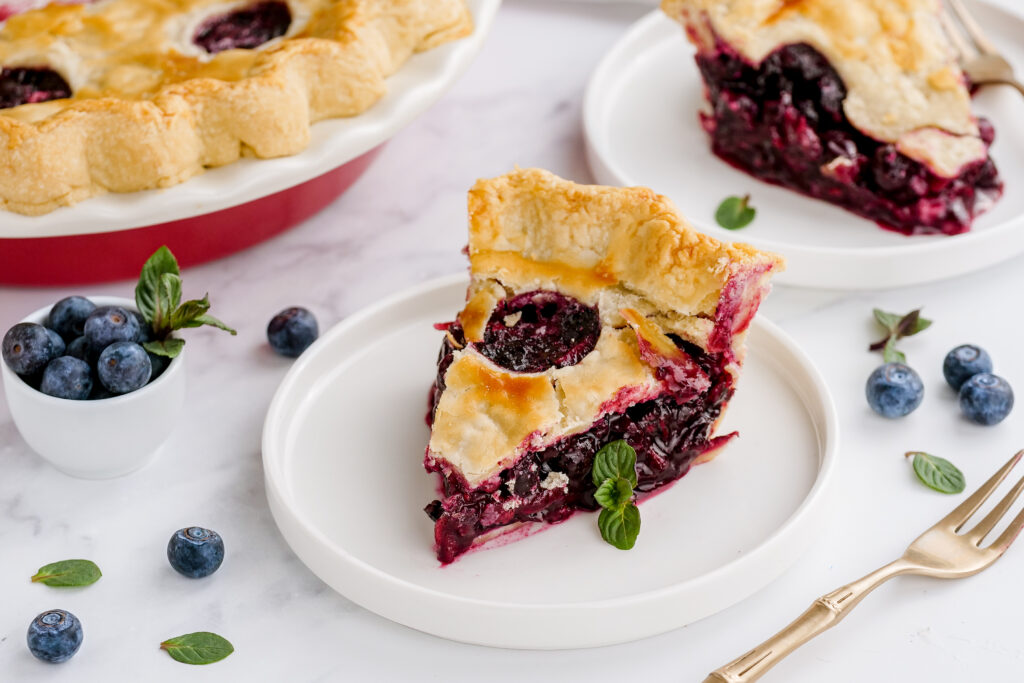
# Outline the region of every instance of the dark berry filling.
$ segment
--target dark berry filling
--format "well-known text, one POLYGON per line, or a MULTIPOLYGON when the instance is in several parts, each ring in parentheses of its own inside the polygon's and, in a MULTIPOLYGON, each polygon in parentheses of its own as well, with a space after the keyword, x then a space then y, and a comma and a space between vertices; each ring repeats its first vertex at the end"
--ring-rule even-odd
POLYGON ((518 372, 542 372, 550 368, 559 368, 577 364, 594 349, 600 334, 600 322, 597 309, 590 307, 575 299, 552 291, 533 291, 499 302, 486 327, 483 341, 475 345, 479 352, 501 367, 518 372))
POLYGON ((292 21, 290 9, 285 2, 271 0, 250 5, 222 15, 211 17, 200 26, 193 39, 194 43, 213 54, 232 49, 253 49, 286 33, 292 21))
POLYGON ((66 80, 58 72, 46 67, 13 67, 0 69, 0 109, 15 107, 21 105, 71 97, 72 91, 66 80))
MULTIPOLYGON (((438 560, 447 564, 470 548, 478 537, 516 523, 563 521, 578 510, 596 510, 591 472, 595 453, 609 442, 624 438, 637 452, 638 492, 648 493, 683 476, 699 455, 720 446, 733 435, 709 439, 708 435, 733 391, 733 376, 725 370, 726 360, 722 353, 707 354, 697 347, 675 338, 675 342, 710 379, 710 387, 700 395, 683 400, 673 392, 601 417, 588 431, 571 436, 541 450, 527 454, 493 480, 473 490, 456 474, 445 471, 442 464, 428 461, 428 470, 440 472, 444 499, 431 502, 425 510, 434 521, 438 560)), ((446 338, 439 359, 439 375, 431 395, 431 412, 444 387, 443 376, 452 359, 454 347, 446 338)), ((450 328, 457 344, 462 344, 461 330, 456 326, 450 328)))
MULTIPOLYGON (((784 45, 755 66, 720 41, 714 54, 699 54, 697 58, 713 113, 701 115, 703 125, 711 136, 713 152, 729 163, 761 179, 834 203, 891 229, 910 234, 935 233, 956 234, 968 230, 974 217, 986 209, 1002 192, 1002 184, 991 158, 964 166, 957 178, 943 178, 890 145, 864 135, 850 124, 842 108, 847 89, 839 75, 821 54, 807 44, 784 45)), ((984 141, 989 144, 994 134, 991 124, 983 120, 978 124, 984 141)))

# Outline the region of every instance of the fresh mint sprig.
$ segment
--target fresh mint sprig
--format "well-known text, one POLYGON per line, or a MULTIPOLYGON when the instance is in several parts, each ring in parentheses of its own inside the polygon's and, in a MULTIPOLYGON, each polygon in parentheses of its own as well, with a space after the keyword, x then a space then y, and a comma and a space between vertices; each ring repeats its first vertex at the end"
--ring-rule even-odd
POLYGON ((905 354, 896 349, 896 343, 902 338, 915 335, 931 326, 932 321, 921 317, 920 313, 921 309, 914 310, 907 314, 902 316, 875 308, 873 312, 875 320, 887 331, 887 336, 868 347, 870 351, 882 350, 884 361, 888 363, 896 362, 905 363, 906 358, 905 354))
POLYGON ((912 459, 912 465, 917 478, 926 486, 941 493, 950 494, 961 493, 965 488, 966 482, 963 474, 956 466, 946 459, 923 452, 907 452, 905 456, 912 459))
POLYGON ((206 665, 222 660, 234 652, 232 644, 224 638, 214 633, 208 632, 197 632, 169 639, 160 644, 161 649, 165 650, 174 660, 191 665, 206 665))
POLYGON ((716 222, 722 227, 729 230, 736 230, 747 226, 753 221, 756 215, 756 209, 750 206, 750 194, 741 197, 731 196, 722 201, 716 210, 715 217, 716 222))
POLYGON ((79 559, 71 559, 48 564, 40 568, 35 575, 31 577, 31 581, 53 587, 77 587, 91 585, 100 579, 102 574, 98 566, 89 560, 79 559))
POLYGON ((595 493, 595 499, 602 508, 597 522, 603 539, 610 544, 622 550, 628 550, 634 547, 641 525, 639 511, 634 501, 634 489, 637 484, 636 463, 636 451, 624 440, 617 440, 606 445, 596 454, 592 472, 592 479, 597 489, 595 493))
POLYGON ((226 331, 233 335, 238 333, 218 319, 208 314, 210 302, 207 294, 201 299, 182 302, 182 283, 178 262, 167 246, 162 246, 151 256, 143 266, 135 292, 136 304, 140 312, 152 328, 155 339, 142 345, 146 350, 156 355, 172 358, 178 356, 186 343, 181 339, 170 336, 176 330, 207 325, 226 331))

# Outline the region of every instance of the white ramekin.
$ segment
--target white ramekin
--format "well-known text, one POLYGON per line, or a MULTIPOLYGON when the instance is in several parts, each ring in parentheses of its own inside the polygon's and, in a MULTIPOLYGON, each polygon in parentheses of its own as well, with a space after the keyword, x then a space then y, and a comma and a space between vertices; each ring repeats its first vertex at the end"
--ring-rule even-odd
MULTIPOLYGON (((135 471, 151 461, 175 427, 184 405, 186 389, 185 354, 184 349, 157 379, 138 391, 106 399, 78 401, 52 397, 32 388, 0 360, 0 371, 10 412, 17 428, 29 446, 58 470, 75 477, 93 479, 113 478, 135 471)), ((133 311, 137 309, 134 302, 124 297, 87 297, 98 306, 117 305, 133 311)), ((51 306, 30 314, 22 322, 46 323, 51 306)))

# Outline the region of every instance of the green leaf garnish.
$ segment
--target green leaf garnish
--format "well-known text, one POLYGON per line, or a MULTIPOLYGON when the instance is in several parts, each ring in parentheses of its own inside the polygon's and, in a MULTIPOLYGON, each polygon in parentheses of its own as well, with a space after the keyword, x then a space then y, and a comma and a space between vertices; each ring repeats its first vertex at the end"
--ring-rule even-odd
POLYGON ((153 330, 155 340, 144 345, 147 350, 154 354, 173 358, 180 354, 185 341, 170 337, 175 330, 208 325, 236 335, 236 331, 208 313, 210 303, 207 294, 201 300, 190 300, 182 303, 182 283, 179 266, 174 256, 166 246, 162 246, 147 260, 142 269, 135 293, 137 307, 153 330))
POLYGON ((621 550, 628 550, 634 547, 640 528, 641 523, 639 511, 636 505, 631 502, 624 506, 613 510, 605 508, 601 510, 598 521, 599 529, 604 540, 610 544, 621 550))
POLYGON ((592 480, 596 486, 601 486, 606 479, 620 477, 624 478, 629 482, 631 487, 635 487, 637 483, 637 477, 635 469, 636 459, 636 451, 624 440, 617 440, 606 445, 596 454, 592 472, 592 480))
POLYGON ((169 358, 174 358, 179 355, 185 344, 184 340, 176 338, 168 338, 164 340, 143 343, 143 347, 152 354, 169 358))
POLYGON ((715 213, 715 220, 722 227, 729 230, 740 229, 750 224, 756 216, 756 210, 749 205, 750 194, 741 197, 731 196, 725 199, 718 207, 715 213))
POLYGON ((216 634, 208 632, 197 632, 169 639, 160 644, 161 649, 166 650, 171 657, 177 661, 192 665, 206 665, 222 660, 234 652, 234 648, 229 641, 216 634))
POLYGON ((923 452, 907 452, 905 457, 913 457, 912 463, 914 471, 917 477, 923 484, 936 491, 947 494, 956 494, 962 492, 965 488, 965 478, 961 471, 948 460, 923 452))
POLYGON ((886 363, 895 362, 906 363, 906 355, 896 349, 896 343, 902 338, 915 335, 931 326, 933 321, 920 317, 920 308, 902 316, 875 308, 873 312, 875 320, 888 332, 885 337, 869 346, 870 351, 882 351, 886 363))
POLYGON ((135 292, 136 305, 146 320, 152 324, 157 312, 157 299, 161 277, 168 273, 180 275, 179 266, 174 256, 166 246, 162 246, 151 256, 143 266, 135 292))
POLYGON ((640 518, 639 511, 633 500, 633 489, 637 485, 636 462, 636 451, 624 440, 618 440, 608 444, 599 450, 595 457, 592 472, 592 479, 597 487, 594 500, 603 508, 599 516, 598 525, 602 536, 606 542, 622 550, 631 549, 634 545, 640 529, 640 518))
POLYGON ((616 509, 624 506, 632 501, 633 490, 628 480, 621 477, 607 478, 597 489, 594 496, 599 505, 607 509, 616 509))
POLYGON ((90 585, 99 580, 102 574, 98 566, 89 560, 79 559, 70 559, 49 564, 40 568, 35 575, 30 578, 32 582, 54 587, 76 587, 90 585))

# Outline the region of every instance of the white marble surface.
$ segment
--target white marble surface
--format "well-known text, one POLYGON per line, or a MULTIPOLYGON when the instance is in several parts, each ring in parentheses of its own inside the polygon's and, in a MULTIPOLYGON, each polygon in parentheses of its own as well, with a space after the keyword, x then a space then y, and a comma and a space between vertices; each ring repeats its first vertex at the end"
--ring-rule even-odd
MULTIPOLYGON (((262 488, 259 441, 264 412, 289 363, 273 356, 264 343, 264 326, 275 310, 295 303, 313 308, 325 328, 385 294, 463 267, 465 191, 476 177, 504 172, 514 164, 543 166, 575 179, 588 180, 579 125, 581 95, 587 76, 604 50, 646 9, 636 6, 508 0, 492 37, 474 67, 437 106, 388 145, 367 174, 338 202, 297 230, 235 257, 185 272, 186 295, 210 291, 216 314, 239 327, 238 338, 200 329, 190 336, 189 403, 184 419, 156 463, 130 477, 104 482, 75 481, 53 470, 29 451, 0 404, 0 681, 128 681, 597 680, 693 681, 755 644, 801 612, 813 598, 886 562, 956 501, 920 487, 900 454, 909 449, 928 450, 957 461, 973 487, 1024 443, 1024 408, 994 429, 963 422, 939 372, 943 354, 958 342, 973 341, 990 349, 1000 374, 1024 388, 1024 360, 1019 353, 1022 322, 1018 299, 1024 280, 1018 261, 942 284, 873 294, 777 289, 763 311, 796 337, 819 365, 834 392, 845 434, 836 484, 834 530, 769 588, 729 610, 685 628, 644 641, 592 651, 520 652, 465 646, 420 634, 370 614, 328 589, 294 558, 269 517, 262 488), (877 334, 868 317, 872 305, 902 312, 923 304, 935 327, 903 345, 928 386, 924 405, 906 420, 887 422, 871 414, 863 400, 863 381, 879 360, 864 349, 877 334), (165 541, 175 529, 192 523, 219 529, 229 545, 224 568, 205 581, 177 577, 164 560, 165 541), (75 612, 85 623, 85 645, 71 663, 51 667, 33 660, 24 645, 25 629, 36 612, 59 606, 75 612), (211 667, 184 668, 156 649, 161 639, 196 630, 214 630, 234 641, 237 652, 211 667), (70 557, 90 557, 102 566, 105 578, 90 588, 59 591, 27 582, 43 563, 70 557)), ((952 583, 913 578, 898 579, 871 596, 849 619, 784 662, 769 679, 797 683, 923 680, 946 683, 983 680, 1021 680, 1024 668, 1019 611, 1024 548, 1014 548, 1004 560, 978 577, 952 583)), ((0 326, 73 291, 49 289, 0 289, 0 326)), ((130 283, 87 288, 87 294, 126 294, 130 283)))

